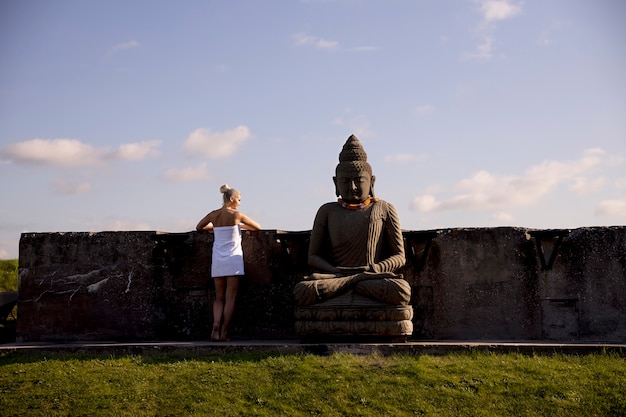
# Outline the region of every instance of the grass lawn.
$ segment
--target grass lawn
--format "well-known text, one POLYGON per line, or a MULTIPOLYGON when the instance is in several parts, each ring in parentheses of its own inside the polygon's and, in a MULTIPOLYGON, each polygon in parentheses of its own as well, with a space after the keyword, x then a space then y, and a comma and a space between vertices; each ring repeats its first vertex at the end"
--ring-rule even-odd
POLYGON ((0 260, 0 291, 17 291, 18 287, 18 259, 12 260, 0 260))
MULTIPOLYGON (((17 291, 18 287, 18 259, 12 260, 0 260, 0 291, 17 291)), ((9 314, 7 322, 4 321, 7 317, 1 316, 0 319, 0 343, 8 343, 15 340, 16 330, 16 325, 15 318, 17 314, 17 307, 9 314)), ((0 408, 0 415, 2 415, 2 411, 0 408)))
POLYGON ((105 357, 54 354, 46 357, 9 353, 0 356, 0 413, 4 416, 22 415, 35 416, 159 416, 176 415, 219 416, 408 416, 421 415, 444 416, 626 416, 626 358, 612 354, 595 354, 580 356, 535 356, 470 352, 437 356, 397 355, 393 356, 334 354, 328 357, 304 354, 256 356, 237 354, 223 356, 175 357, 160 355, 105 357))

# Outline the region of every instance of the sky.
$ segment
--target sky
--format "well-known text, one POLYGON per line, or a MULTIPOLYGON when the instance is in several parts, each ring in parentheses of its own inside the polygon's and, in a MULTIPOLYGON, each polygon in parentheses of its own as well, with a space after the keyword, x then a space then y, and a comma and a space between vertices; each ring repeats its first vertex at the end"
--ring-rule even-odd
POLYGON ((376 177, 375 194, 397 207, 403 230, 509 226, 544 229, 626 225, 626 2, 619 0, 205 0, 165 1, 1 0, 0 13, 0 259, 17 259, 20 234, 27 232, 154 230, 173 233, 191 231, 206 213, 221 206, 220 186, 225 183, 242 191, 241 211, 269 230, 309 231, 319 205, 336 199, 332 179, 342 145, 352 133, 360 139, 376 177))

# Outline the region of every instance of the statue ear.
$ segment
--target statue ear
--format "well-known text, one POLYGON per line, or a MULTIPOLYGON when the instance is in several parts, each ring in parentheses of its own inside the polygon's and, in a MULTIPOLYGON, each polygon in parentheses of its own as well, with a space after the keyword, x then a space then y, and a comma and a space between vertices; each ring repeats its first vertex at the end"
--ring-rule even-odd
POLYGON ((375 197, 374 190, 374 186, 376 177, 373 174, 371 178, 370 189, 370 195, 371 197, 375 197))
POLYGON ((337 177, 335 176, 333 176, 333 180, 335 187, 336 196, 339 197, 340 195, 337 185, 337 177))

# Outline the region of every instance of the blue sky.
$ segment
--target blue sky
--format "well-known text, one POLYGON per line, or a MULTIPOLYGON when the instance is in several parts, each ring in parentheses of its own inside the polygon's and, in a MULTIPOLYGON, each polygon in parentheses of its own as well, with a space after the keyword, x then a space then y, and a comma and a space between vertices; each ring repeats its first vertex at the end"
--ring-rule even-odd
POLYGON ((352 133, 361 140, 376 176, 376 195, 396 205, 404 230, 418 230, 463 227, 569 228, 626 224, 626 2, 619 0, 404 0, 132 1, 2 0, 0 10, 0 258, 17 258, 21 232, 132 230, 189 231, 210 210, 221 206, 220 184, 227 183, 243 192, 242 210, 266 229, 309 230, 318 206, 335 198, 332 178, 341 146, 352 133))

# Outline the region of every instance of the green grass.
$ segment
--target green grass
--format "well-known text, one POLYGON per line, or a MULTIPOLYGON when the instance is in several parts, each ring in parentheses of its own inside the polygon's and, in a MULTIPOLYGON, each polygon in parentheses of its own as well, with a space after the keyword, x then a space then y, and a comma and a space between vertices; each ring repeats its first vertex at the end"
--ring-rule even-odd
POLYGON ((0 291, 17 291, 18 287, 18 259, 12 260, 0 260, 0 291))
MULTIPOLYGON (((18 287, 18 259, 12 260, 0 260, 0 291, 17 291, 18 287)), ((17 316, 17 305, 7 317, 0 317, 0 343, 6 343, 15 341, 16 333, 16 324, 15 319, 17 316)), ((0 410, 0 416, 2 413, 0 408, 0 410)))
POLYGON ((334 354, 330 356, 298 355, 266 355, 259 357, 240 355, 190 357, 144 356, 103 357, 52 355, 47 357, 8 353, 0 356, 0 410, 4 416, 20 415, 39 416, 159 416, 176 415, 219 416, 408 416, 626 416, 626 358, 611 354, 593 354, 581 356, 529 356, 518 354, 474 353, 439 356, 396 356, 334 354))

